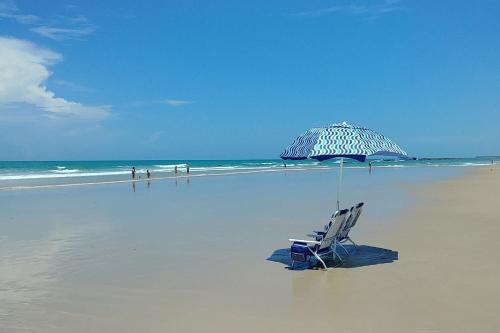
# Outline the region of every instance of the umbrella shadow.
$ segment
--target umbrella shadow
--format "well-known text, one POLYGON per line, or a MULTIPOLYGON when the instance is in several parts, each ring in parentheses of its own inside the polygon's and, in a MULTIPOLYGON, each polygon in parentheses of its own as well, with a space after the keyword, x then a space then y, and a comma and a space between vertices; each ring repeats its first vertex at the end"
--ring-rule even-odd
MULTIPOLYGON (((340 247, 337 251, 341 257, 342 263, 339 259, 334 260, 330 254, 327 258, 322 258, 328 268, 352 268, 391 263, 398 260, 398 252, 393 250, 370 246, 362 245, 356 247, 352 245, 344 245, 349 254, 345 253, 340 247)), ((286 265, 286 269, 291 269, 292 261, 291 259, 290 248, 276 250, 267 260, 280 263, 286 265)), ((317 269, 323 266, 313 257, 310 262, 294 264, 294 270, 317 269)))

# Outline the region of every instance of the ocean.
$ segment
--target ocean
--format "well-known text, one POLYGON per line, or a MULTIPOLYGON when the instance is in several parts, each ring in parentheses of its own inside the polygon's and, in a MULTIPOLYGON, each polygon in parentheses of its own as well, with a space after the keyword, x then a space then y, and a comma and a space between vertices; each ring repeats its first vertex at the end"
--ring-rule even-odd
MULTIPOLYGON (((257 159, 253 160, 125 160, 103 161, 0 161, 0 189, 11 189, 42 186, 120 182, 131 181, 131 170, 133 166, 137 169, 136 180, 144 180, 146 176, 146 170, 150 171, 153 179, 187 176, 187 165, 190 169, 189 176, 204 176, 284 171, 286 162, 286 170, 299 170, 329 168, 337 167, 340 160, 330 160, 322 162, 311 160, 287 161, 275 159, 257 159), (174 172, 177 165, 177 173, 174 172)), ((470 166, 488 165, 500 161, 500 157, 476 157, 474 158, 441 158, 410 160, 378 159, 369 159, 363 163, 348 159, 344 159, 344 167, 349 168, 368 168, 370 160, 373 168, 436 167, 445 166, 465 167, 470 166)))

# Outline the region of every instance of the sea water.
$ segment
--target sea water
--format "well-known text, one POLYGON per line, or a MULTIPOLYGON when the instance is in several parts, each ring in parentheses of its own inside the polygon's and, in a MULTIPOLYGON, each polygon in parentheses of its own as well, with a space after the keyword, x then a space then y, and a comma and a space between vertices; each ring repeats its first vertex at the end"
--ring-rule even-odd
MULTIPOLYGON (((67 185, 76 184, 120 182, 131 181, 131 168, 136 168, 136 180, 146 180, 146 170, 150 171, 153 178, 166 178, 180 176, 187 176, 187 167, 191 176, 203 176, 239 174, 282 171, 285 167, 289 170, 302 170, 332 168, 337 167, 339 163, 338 159, 320 162, 313 160, 285 161, 277 159, 256 159, 252 160, 124 160, 102 161, 0 161, 0 189, 8 189, 38 186, 67 185)), ((344 168, 368 168, 370 161, 373 168, 428 167, 451 166, 460 167, 486 165, 500 161, 499 157, 476 157, 474 158, 452 158, 408 160, 382 159, 369 159, 363 163, 348 159, 344 159, 344 168)))

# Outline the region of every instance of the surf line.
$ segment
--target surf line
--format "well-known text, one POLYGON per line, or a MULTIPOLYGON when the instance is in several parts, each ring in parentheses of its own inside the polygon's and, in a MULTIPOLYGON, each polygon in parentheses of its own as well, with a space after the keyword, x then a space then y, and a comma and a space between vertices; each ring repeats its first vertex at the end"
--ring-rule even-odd
POLYGON ((84 186, 125 183, 144 182, 155 180, 184 179, 194 177, 222 176, 248 174, 277 172, 294 171, 316 171, 328 169, 334 169, 337 167, 309 168, 294 168, 290 167, 285 170, 283 169, 279 169, 271 170, 273 169, 245 171, 226 172, 216 173, 204 173, 185 175, 147 178, 141 179, 134 179, 94 182, 76 183, 58 184, 36 185, 17 186, 1 187, 0 191, 16 190, 35 189, 69 187, 84 186))
MULTIPOLYGON (((133 179, 108 181, 77 183, 58 184, 36 185, 16 186, 0 187, 0 191, 35 189, 49 188, 70 187, 96 185, 113 184, 139 182, 145 182, 153 180, 183 179, 193 177, 225 176, 232 175, 248 174, 293 171, 317 171, 338 169, 338 166, 315 166, 313 167, 289 167, 286 169, 270 169, 246 171, 223 172, 219 173, 202 173, 186 175, 160 177, 156 177, 140 179, 133 179)), ((405 168, 432 167, 467 167, 486 166, 490 164, 451 164, 449 165, 420 165, 396 166, 388 165, 383 166, 381 165, 376 168, 396 168, 401 167, 405 168)), ((364 166, 346 166, 345 168, 353 169, 368 168, 364 166)))

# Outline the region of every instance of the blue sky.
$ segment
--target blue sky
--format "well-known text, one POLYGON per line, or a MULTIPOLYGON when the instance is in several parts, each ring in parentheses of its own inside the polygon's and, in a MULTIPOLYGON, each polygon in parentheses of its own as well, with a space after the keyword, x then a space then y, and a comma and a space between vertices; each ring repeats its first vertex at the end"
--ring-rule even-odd
POLYGON ((274 158, 300 133, 309 127, 345 120, 372 128, 390 137, 414 156, 470 156, 500 153, 500 2, 383 0, 335 1, 144 1, 0 1, 0 160, 35 159, 201 159, 274 158))

